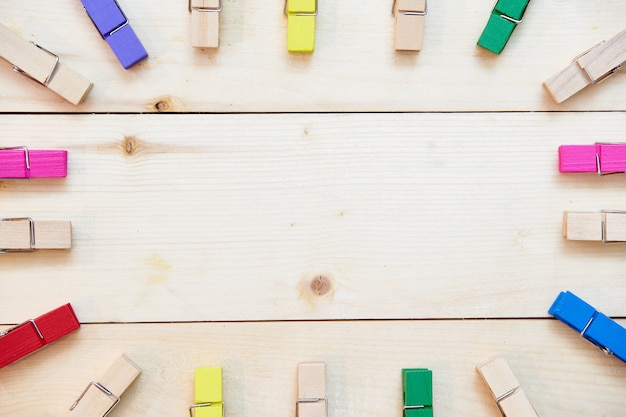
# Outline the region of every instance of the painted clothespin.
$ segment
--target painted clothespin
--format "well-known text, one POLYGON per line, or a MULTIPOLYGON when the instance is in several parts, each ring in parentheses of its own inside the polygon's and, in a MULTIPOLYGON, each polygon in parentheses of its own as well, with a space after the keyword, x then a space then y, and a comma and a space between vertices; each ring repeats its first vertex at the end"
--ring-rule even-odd
POLYGON ((487 24, 482 33, 477 43, 480 46, 496 54, 500 54, 506 45, 510 37, 517 26, 521 21, 530 0, 498 0, 492 11, 487 24))
POLYGON ((291 52, 313 52, 315 41, 315 21, 318 10, 318 0, 285 0, 285 4, 284 11, 288 19, 288 34, 287 49, 291 52))
POLYGON ((0 148, 0 178, 5 179, 46 178, 63 178, 67 176, 67 150, 31 150, 25 147, 16 147, 0 148))
POLYGON ((395 18, 395 50, 412 51, 421 51, 423 44, 423 39, 425 16, 427 13, 427 0, 394 0, 392 8, 392 14, 395 18))
POLYGON ((563 145, 559 147, 559 171, 565 173, 597 172, 600 175, 626 172, 626 144, 611 144, 598 143, 590 145, 563 145))
POLYGON ((8 365, 63 337, 80 328, 80 324, 71 305, 69 303, 42 315, 34 319, 28 320, 14 327, 0 331, 0 368, 8 365))
POLYGON ((604 210, 597 212, 581 212, 565 211, 563 219, 563 235, 566 239, 571 240, 603 241, 603 243, 626 242, 626 211, 612 210, 604 210))
POLYGON ((68 221, 33 221, 32 218, 25 217, 23 218, 8 218, 0 219, 0 253, 21 252, 28 252, 36 250, 53 249, 71 249, 71 223, 68 221))
POLYGON ((92 87, 91 82, 78 73, 61 63, 59 57, 40 46, 34 43, 25 40, 4 25, 0 24, 0 56, 12 64, 15 71, 31 79, 48 88, 75 105, 81 103, 92 87))
POLYGON ((549 310, 549 313, 578 332, 585 339, 590 342, 608 355, 614 355, 626 363, 626 329, 619 324, 590 305, 572 293, 568 291, 559 294, 549 310))
POLYGON ((495 357, 477 366, 476 369, 489 389, 503 417, 538 417, 537 413, 528 399, 523 389, 506 361, 501 357, 495 357))
POLYGON ((191 14, 191 42, 193 47, 210 48, 215 48, 219 47, 219 17, 222 10, 222 0, 189 0, 189 10, 191 14))
POLYGON ((403 417, 433 417, 432 384, 432 371, 424 368, 414 368, 412 369, 402 369, 403 401, 403 417))
POLYGON ((325 368, 325 363, 319 362, 311 363, 298 363, 298 399, 296 403, 296 417, 327 417, 327 411, 326 385, 325 368))
POLYGON ((70 408, 70 417, 104 417, 120 402, 121 396, 140 374, 142 370, 126 356, 119 356, 109 369, 97 380, 90 382, 70 408))
POLYGON ((556 103, 560 103, 566 100, 589 85, 594 85, 599 83, 622 68, 622 64, 626 61, 626 29, 612 38, 597 45, 577 56, 570 65, 544 82, 543 85, 552 98, 556 103))
POLYGON ((132 28, 123 12, 115 0, 81 0, 83 6, 102 37, 109 45, 124 68, 127 69, 148 57, 148 54, 132 28))
POLYGON ((224 413, 224 406, 222 398, 222 367, 203 367, 195 369, 195 403, 189 407, 190 417, 206 417, 223 417, 224 413))

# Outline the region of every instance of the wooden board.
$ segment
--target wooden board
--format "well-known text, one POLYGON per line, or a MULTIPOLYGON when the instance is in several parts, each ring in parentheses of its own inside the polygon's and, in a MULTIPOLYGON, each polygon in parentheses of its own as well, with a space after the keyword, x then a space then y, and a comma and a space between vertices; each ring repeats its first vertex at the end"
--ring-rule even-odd
POLYGON ((425 21, 424 46, 420 53, 394 51, 394 20, 391 15, 392 0, 366 4, 357 0, 332 1, 319 0, 319 13, 316 19, 316 45, 314 54, 291 54, 286 51, 287 34, 283 0, 245 1, 224 0, 220 21, 220 46, 218 50, 192 48, 191 43, 190 16, 186 1, 144 0, 120 1, 120 5, 150 55, 148 59, 129 71, 124 70, 92 24, 78 0, 59 0, 52 2, 26 2, 18 0, 5 0, 0 11, 0 21, 30 41, 35 41, 60 56, 63 61, 95 84, 83 104, 74 106, 36 84, 13 73, 8 63, 0 61, 0 112, 156 112, 160 111, 221 112, 465 111, 626 110, 626 85, 624 73, 616 75, 599 86, 591 87, 561 105, 554 104, 541 85, 544 81, 567 66, 575 56, 624 29, 626 3, 622 0, 605 0, 595 5, 584 0, 532 2, 501 56, 475 46, 495 3, 491 0, 466 2, 430 1, 425 21))

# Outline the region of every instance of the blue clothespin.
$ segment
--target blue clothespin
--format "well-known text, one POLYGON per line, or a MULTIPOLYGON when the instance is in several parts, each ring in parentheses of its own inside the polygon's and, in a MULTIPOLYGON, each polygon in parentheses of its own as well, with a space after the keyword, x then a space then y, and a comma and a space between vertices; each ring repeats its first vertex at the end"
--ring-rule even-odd
POLYGON ((101 35, 107 42, 124 68, 127 69, 144 59, 148 57, 148 54, 128 22, 126 17, 115 0, 81 0, 84 8, 101 35))
POLYGON ((561 292, 549 310, 549 313, 569 326, 580 333, 582 337, 586 339, 606 353, 608 355, 614 355, 626 363, 626 329, 607 316, 601 313, 571 292, 561 292))

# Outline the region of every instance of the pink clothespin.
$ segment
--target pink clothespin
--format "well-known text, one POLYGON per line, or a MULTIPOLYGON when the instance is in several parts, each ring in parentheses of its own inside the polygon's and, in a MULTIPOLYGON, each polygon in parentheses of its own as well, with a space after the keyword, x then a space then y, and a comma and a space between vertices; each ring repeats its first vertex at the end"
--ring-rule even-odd
POLYGON ((0 178, 9 179, 44 178, 63 178, 67 176, 67 150, 30 150, 26 147, 13 147, 11 148, 0 148, 0 178))
POLYGON ((596 172, 601 175, 615 173, 622 173, 626 172, 626 144, 609 144, 597 143, 592 145, 563 145, 559 147, 559 171, 564 173, 581 172, 596 172))

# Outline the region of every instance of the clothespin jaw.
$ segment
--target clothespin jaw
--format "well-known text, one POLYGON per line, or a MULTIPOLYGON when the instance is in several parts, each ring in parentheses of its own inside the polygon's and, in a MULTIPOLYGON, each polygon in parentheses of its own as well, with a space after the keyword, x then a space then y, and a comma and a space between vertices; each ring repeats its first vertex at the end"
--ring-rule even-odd
POLYGON ((498 0, 491 14, 487 24, 480 37, 477 43, 480 46, 496 54, 500 54, 506 45, 516 26, 520 23, 530 0, 498 0))
POLYGON ((285 0, 285 13, 288 18, 288 35, 287 48, 289 52, 313 52, 315 41, 315 21, 318 10, 318 4, 317 0, 285 0))
POLYGON ((0 148, 0 178, 5 179, 51 178, 63 178, 67 176, 67 151, 63 150, 30 150, 24 146, 22 147, 16 147, 0 148))
POLYGON ((559 171, 565 173, 588 172, 596 172, 600 175, 602 175, 626 172, 626 144, 609 144, 598 143, 591 145, 563 145, 559 147, 559 171))
POLYGON ((566 239, 571 240, 603 241, 603 243, 626 242, 626 212, 617 210, 604 210, 597 212, 581 212, 565 211, 563 219, 563 235, 566 239))
POLYGON ((195 403, 189 407, 190 417, 223 417, 224 413, 224 407, 222 397, 222 367, 204 367, 195 369, 195 403))
POLYGON ((215 48, 219 47, 219 16, 222 9, 222 0, 189 0, 189 8, 191 15, 191 40, 193 47, 210 48, 215 48))
POLYGON ((425 16, 427 13, 427 0, 394 0, 392 14, 395 18, 395 50, 408 51, 421 51, 423 44, 423 39, 425 16))
POLYGON ((55 341, 80 328, 80 324, 71 305, 68 303, 40 316, 35 319, 28 320, 14 327, 4 330, 0 330, 0 368, 8 365, 34 352, 42 347, 55 341))
POLYGON ((413 369, 402 369, 403 401, 403 417, 433 417, 432 398, 432 371, 424 368, 415 368, 413 369))
POLYGON ((149 56, 132 28, 123 12, 115 0, 81 0, 82 3, 87 13, 103 38, 109 45, 124 68, 128 69, 149 56))
POLYGON ((327 417, 327 404, 325 374, 325 363, 316 362, 314 363, 298 363, 298 399, 296 403, 296 417, 327 417))
POLYGON ((71 249, 71 223, 67 221, 33 221, 32 218, 25 217, 23 218, 8 218, 0 219, 0 253, 19 252, 29 252, 34 250, 53 249, 71 249))
POLYGON ((612 38, 597 45, 577 56, 570 65, 544 82, 543 86, 556 103, 561 103, 588 86, 598 84, 621 69, 624 62, 626 62, 626 29, 612 38))
POLYGON ((503 417, 538 417, 536 412, 519 383, 508 364, 502 357, 495 357, 477 366, 477 370, 483 380, 489 389, 503 417))
POLYGON ((141 369, 123 354, 111 366, 98 380, 90 382, 85 389, 70 408, 70 417, 105 417, 120 401, 122 395, 141 373, 141 369))
POLYGON ((92 87, 91 82, 78 73, 61 63, 59 56, 34 43, 26 41, 4 25, 0 24, 0 56, 12 64, 15 71, 50 89, 74 105, 81 103, 92 87))
POLYGON ((550 308, 549 313, 579 333, 584 338, 608 355, 614 355, 626 363, 626 329, 610 318, 597 310, 574 294, 568 291, 559 294, 550 308))

